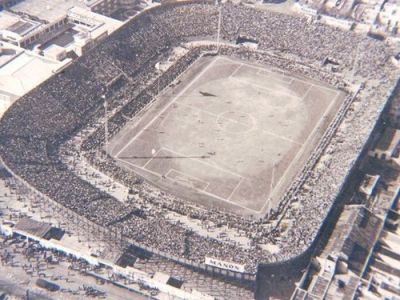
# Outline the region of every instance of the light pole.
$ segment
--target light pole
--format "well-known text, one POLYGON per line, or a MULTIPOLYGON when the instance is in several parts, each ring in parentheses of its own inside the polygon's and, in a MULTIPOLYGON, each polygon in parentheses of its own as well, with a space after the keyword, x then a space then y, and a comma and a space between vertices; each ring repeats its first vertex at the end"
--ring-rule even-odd
POLYGON ((109 144, 108 137, 108 106, 107 99, 105 94, 104 93, 101 97, 103 100, 104 98, 104 105, 105 123, 104 127, 105 133, 105 149, 106 155, 108 152, 108 142, 109 144))
MULTIPOLYGON (((217 54, 219 53, 220 41, 220 32, 221 28, 222 14, 222 9, 220 5, 218 8, 219 15, 218 20, 217 38, 217 54)), ((218 1, 216 1, 216 5, 218 5, 218 1)))

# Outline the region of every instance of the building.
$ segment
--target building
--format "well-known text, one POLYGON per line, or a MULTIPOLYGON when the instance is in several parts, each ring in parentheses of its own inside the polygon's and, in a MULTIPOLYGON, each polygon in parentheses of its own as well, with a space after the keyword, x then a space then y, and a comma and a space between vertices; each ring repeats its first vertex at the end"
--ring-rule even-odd
POLYGON ((368 153, 370 157, 372 157, 387 161, 392 162, 399 164, 400 140, 400 130, 395 128, 387 127, 379 138, 371 148, 368 153))
POLYGON ((369 200, 375 196, 379 188, 379 185, 381 181, 381 176, 379 175, 372 175, 366 174, 360 186, 359 190, 364 196, 365 194, 366 199, 369 200))
POLYGON ((329 0, 325 1, 315 0, 300 0, 295 4, 295 8, 303 13, 317 18, 322 22, 345 29, 369 33, 373 36, 383 38, 400 39, 400 19, 399 0, 393 0, 386 1, 382 0, 368 0, 364 1, 346 0, 329 0))
POLYGON ((396 36, 400 36, 400 4, 398 0, 390 0, 385 2, 377 17, 377 20, 381 30, 391 35, 396 36))
POLYGON ((12 103, 25 94, 56 73, 61 71, 73 61, 67 58, 61 61, 48 57, 43 56, 36 53, 5 42, 0 42, 0 118, 12 103), (35 76, 32 76, 32 69, 35 69, 35 76))
POLYGON ((14 101, 56 73, 62 70, 71 63, 72 59, 82 55, 86 51, 90 49, 115 30, 122 26, 123 22, 91 11, 108 1, 98 0, 83 1, 79 0, 37 0, 9 1, 1 0, 0 5, 0 117, 14 101), (31 69, 35 69, 35 76, 31 76, 31 69))
POLYGON ((40 21, 31 19, 29 16, 19 15, 9 11, 0 11, 0 39, 2 40, 20 47, 25 47, 31 43, 38 39, 38 37, 49 29, 47 25, 40 21))
POLYGON ((123 22, 95 13, 97 6, 102 5, 108 1, 101 0, 92 1, 68 0, 56 1, 42 0, 24 0, 14 4, 6 10, 0 12, 0 39, 9 43, 25 48, 40 50, 52 43, 59 43, 59 46, 67 41, 75 41, 79 52, 83 52, 82 49, 87 44, 93 44, 102 37, 106 36, 121 26, 123 22))
POLYGON ((391 188, 387 190, 382 189, 376 198, 365 205, 347 205, 343 210, 333 230, 329 240, 322 250, 312 260, 302 278, 299 282, 291 298, 292 300, 305 299, 397 299, 400 294, 400 268, 398 262, 400 255, 400 233, 398 229, 400 221, 400 208, 399 204, 400 188, 391 188))
POLYGON ((80 56, 88 49, 99 42, 121 26, 122 26, 123 22, 101 15, 80 7, 73 7, 67 11, 68 22, 71 26, 70 31, 64 34, 70 42, 68 43, 63 43, 61 36, 60 36, 49 43, 54 43, 65 48, 67 52, 73 51, 80 56))
POLYGON ((361 279, 369 259, 370 254, 380 233, 380 229, 383 223, 381 219, 376 216, 363 206, 357 205, 348 205, 343 211, 326 246, 321 254, 313 260, 297 287, 291 299, 352 299, 357 291, 358 283, 361 279))

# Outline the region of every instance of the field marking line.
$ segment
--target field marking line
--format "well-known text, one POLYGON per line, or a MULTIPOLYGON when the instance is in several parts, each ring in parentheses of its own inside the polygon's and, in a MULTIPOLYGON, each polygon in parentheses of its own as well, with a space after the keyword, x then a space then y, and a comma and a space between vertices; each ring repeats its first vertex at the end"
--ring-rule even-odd
MULTIPOLYGON (((263 67, 250 64, 246 62, 240 62, 241 66, 245 66, 251 68, 256 69, 260 71, 265 71, 267 73, 275 73, 268 68, 270 66, 263 66, 263 67)), ((228 60, 229 61, 234 64, 238 64, 240 63, 236 60, 232 59, 228 57, 221 57, 220 59, 228 60)))
POLYGON ((225 57, 218 56, 214 58, 219 61, 218 65, 217 66, 217 67, 222 66, 236 65, 240 63, 232 61, 226 59, 225 57), (228 62, 223 63, 225 62, 220 62, 221 61, 225 61, 224 60, 228 62))
POLYGON ((158 129, 156 130, 164 128, 164 123, 168 118, 169 116, 172 112, 172 110, 168 110, 164 117, 160 116, 161 121, 156 129, 158 129))
POLYGON ((165 175, 167 177, 168 179, 168 177, 170 173, 170 172, 174 170, 173 168, 170 168, 165 175))
MULTIPOLYGON (((310 87, 309 87, 304 95, 301 99, 303 102, 305 99, 308 95, 312 88, 320 89, 324 89, 324 87, 311 83, 310 87)), ((334 102, 335 102, 337 98, 340 94, 340 91, 336 90, 335 91, 334 96, 333 96, 331 101, 334 102)))
MULTIPOLYGON (((259 69, 264 72, 273 74, 275 73, 279 74, 279 73, 283 74, 284 77, 291 78, 292 80, 290 84, 295 80, 299 81, 306 84, 313 84, 318 87, 322 89, 325 89, 331 91, 338 92, 336 88, 335 87, 331 87, 325 86, 321 83, 318 81, 311 78, 309 78, 309 81, 306 81, 308 78, 303 79, 293 75, 286 75, 288 72, 272 66, 268 66, 272 69, 270 69, 266 67, 265 68, 256 66, 248 63, 242 63, 242 64, 252 68, 259 69), (309 83, 313 81, 316 83, 309 83)), ((225 57, 221 57, 221 59, 229 60, 233 62, 235 62, 235 60, 225 57)), ((286 83, 286 81, 282 80, 280 81, 282 81, 286 83)), ((274 79, 278 81, 280 80, 278 79, 274 79)), ((236 63, 238 63, 237 60, 236 63)))
MULTIPOLYGON (((272 66, 266 65, 260 66, 244 62, 240 64, 243 66, 258 70, 256 74, 260 74, 258 73, 262 72, 266 73, 264 75, 268 76, 268 74, 273 75, 279 75, 292 80, 293 81, 296 77, 289 75, 287 75, 287 72, 278 68, 272 66)), ((224 59, 232 62, 238 64, 238 62, 229 58, 225 57, 221 57, 221 59, 224 59)), ((275 79, 275 80, 287 83, 287 81, 283 79, 275 79)))
MULTIPOLYGON (((242 125, 245 127, 255 127, 253 126, 248 126, 248 124, 243 123, 236 120, 225 117, 218 114, 215 114, 206 110, 196 107, 190 104, 179 103, 179 105, 185 106, 191 109, 199 111, 214 117, 218 120, 219 119, 224 119, 232 122, 238 124, 242 125)), ((254 120, 254 119, 250 114, 246 113, 247 114, 254 120)), ((240 113, 244 113, 246 112, 242 112, 240 113)))
MULTIPOLYGON (((271 194, 276 190, 276 188, 282 184, 282 182, 291 168, 293 164, 299 160, 300 156, 304 154, 304 150, 306 146, 307 145, 308 145, 310 140, 314 137, 325 117, 331 110, 337 99, 337 98, 340 94, 338 91, 336 95, 331 101, 331 102, 325 110, 311 132, 308 136, 306 140, 300 148, 296 155, 292 160, 288 167, 287 167, 272 191, 271 190, 268 196, 269 200, 271 198, 271 194)), ((262 212, 262 211, 268 203, 268 200, 264 205, 258 212, 262 212)), ((318 145, 318 144, 313 147, 312 152, 318 145)), ((325 133, 326 129, 325 130, 322 134, 322 135, 325 133)), ((299 174, 295 174, 296 177, 299 174)), ((319 144, 320 140, 318 140, 319 144)))
POLYGON ((235 76, 235 75, 243 65, 243 63, 240 63, 238 67, 227 77, 230 78, 235 76))
POLYGON ((243 67, 248 67, 248 68, 257 70, 255 74, 256 75, 260 75, 260 74, 273 81, 276 81, 277 83, 286 84, 290 85, 294 80, 294 78, 292 77, 288 77, 276 72, 274 72, 264 69, 260 67, 256 67, 248 64, 242 63, 241 63, 238 69, 234 70, 232 73, 228 78, 237 78, 239 77, 235 77, 236 73, 243 67), (286 77, 291 80, 290 81, 290 82, 284 79, 277 76, 274 77, 274 75, 277 75, 286 77))
POLYGON ((275 94, 280 94, 297 99, 301 99, 300 97, 293 93, 288 93, 280 91, 275 90, 277 89, 272 89, 267 87, 258 85, 248 80, 241 79, 237 77, 232 77, 231 79, 238 81, 243 84, 251 85, 252 86, 265 91, 272 92, 277 93, 275 94))
POLYGON ((202 191, 203 192, 207 190, 210 185, 210 182, 206 182, 206 186, 205 187, 202 191))
MULTIPOLYGON (((224 119, 237 124, 241 125, 247 128, 249 128, 248 124, 245 124, 233 119, 228 118, 220 115, 215 114, 203 109, 187 104, 179 103, 179 105, 187 106, 188 107, 192 109, 197 110, 210 115, 216 118, 216 122, 219 119, 224 119)), ((275 137, 279 139, 287 141, 294 144, 303 145, 302 143, 296 141, 284 136, 276 134, 272 132, 268 131, 263 128, 254 125, 250 127, 250 130, 254 129, 275 137)), ((255 119, 252 115, 242 111, 238 111, 239 113, 243 113, 248 114, 254 121, 255 119)), ((257 124, 257 121, 255 121, 255 124, 257 124)))
POLYGON ((286 137, 285 136, 276 134, 272 132, 266 130, 262 128, 261 129, 257 126, 256 125, 256 130, 260 130, 260 131, 265 133, 265 134, 273 136, 279 139, 284 140, 291 143, 296 144, 300 146, 301 146, 304 144, 286 137))
MULTIPOLYGON (((220 166, 216 164, 210 164, 202 160, 195 158, 191 157, 187 157, 191 160, 193 160, 201 163, 208 166, 219 170, 223 172, 228 173, 234 176, 241 178, 243 178, 243 176, 234 172, 227 170, 220 166)), ((162 148, 165 150, 177 155, 182 156, 188 156, 190 155, 185 155, 176 151, 170 149, 164 146, 162 148)))
POLYGON ((230 194, 227 199, 228 200, 230 201, 231 198, 234 194, 241 184, 243 180, 243 179, 242 177, 230 194))
POLYGON ((172 168, 171 167, 165 175, 164 175, 167 179, 172 181, 173 182, 190 188, 193 189, 197 190, 197 189, 193 184, 193 183, 189 181, 177 180, 174 179, 170 177, 169 176, 172 171, 177 171, 172 168))
MULTIPOLYGON (((241 65, 243 66, 247 66, 251 68, 272 73, 268 67, 267 66, 263 67, 250 64, 246 62, 240 62, 241 65)), ((221 59, 227 60, 235 64, 239 64, 239 62, 236 60, 232 59, 228 57, 221 57, 221 59)))
POLYGON ((146 169, 147 171, 146 167, 159 153, 161 150, 161 148, 153 155, 152 156, 150 159, 151 160, 149 160, 143 165, 143 169, 146 169))
MULTIPOLYGON (((112 140, 116 140, 115 144, 120 142, 122 140, 127 136, 131 134, 131 128, 137 128, 145 117, 147 112, 151 110, 149 109, 153 107, 160 101, 156 101, 162 97, 163 96, 169 93, 171 94, 170 90, 166 88, 159 92, 161 93, 156 97, 140 109, 138 113, 136 113, 125 125, 123 130, 114 137, 112 137, 112 140), (129 126, 130 130, 126 130, 129 126)), ((208 63, 210 63, 210 61, 200 61, 195 63, 200 67, 207 64, 208 63)), ((175 80, 175 81, 182 77, 183 75, 186 71, 184 73, 178 76, 175 80)), ((113 150, 115 150, 116 146, 115 147, 114 145, 113 150)))
POLYGON ((323 85, 318 82, 314 82, 314 83, 312 82, 317 80, 311 79, 310 78, 310 82, 308 82, 302 79, 295 77, 296 80, 303 83, 307 84, 311 84, 319 88, 331 91, 332 92, 338 92, 338 90, 336 88, 332 87, 328 87, 323 85))
POLYGON ((160 115, 162 114, 174 104, 178 98, 182 95, 205 73, 214 65, 217 60, 215 59, 209 63, 192 81, 175 96, 170 103, 167 104, 161 111, 157 113, 157 115, 136 134, 117 154, 117 156, 124 150, 135 140, 137 136, 141 135, 149 126, 151 126, 154 121, 159 118, 160 115))
MULTIPOLYGON (((119 143, 120 141, 125 139, 125 137, 130 135, 131 133, 132 128, 137 128, 145 117, 147 112, 157 102, 158 97, 164 93, 165 95, 165 92, 160 92, 160 94, 140 109, 133 117, 129 119, 125 125, 124 125, 122 130, 115 136, 110 139, 112 140, 116 140, 115 144, 119 143), (126 129, 129 128, 129 130, 126 129)), ((115 146, 114 146, 113 150, 117 147, 115 146)))
MULTIPOLYGON (((249 211, 257 213, 258 211, 255 210, 241 205, 211 193, 204 190, 201 190, 197 188, 194 187, 190 189, 192 189, 199 193, 202 193, 212 198, 231 204, 231 205, 239 207, 249 211)), ((162 178, 162 175, 156 172, 147 169, 143 169, 143 168, 127 161, 125 161, 121 159, 115 159, 121 162, 132 166, 154 175, 158 177, 162 178)), ((157 186, 159 186, 150 179, 146 178, 147 181, 151 182, 157 186)), ((166 178, 171 181, 179 184, 180 183, 170 178, 166 178)), ((134 170, 131 171, 134 172, 134 170)))
POLYGON ((205 191, 197 191, 204 194, 208 196, 219 200, 230 204, 234 206, 236 206, 244 209, 249 211, 257 213, 258 211, 255 210, 239 204, 229 200, 221 197, 209 192, 205 191))
MULTIPOLYGON (((148 169, 145 169, 142 167, 130 162, 119 158, 115 158, 116 160, 134 167, 135 168, 137 168, 143 170, 143 171, 148 172, 156 176, 161 177, 163 176, 159 173, 152 171, 148 169)), ((132 168, 130 168, 131 172, 135 172, 136 173, 132 168)), ((151 181, 150 179, 149 181, 151 181)))
POLYGON ((166 177, 173 181, 178 182, 180 182, 174 179, 169 177, 170 173, 173 172, 177 173, 186 177, 190 179, 192 179, 201 183, 205 184, 205 186, 203 189, 199 189, 195 187, 191 182, 192 187, 199 190, 204 190, 208 187, 210 183, 199 178, 195 176, 189 175, 183 172, 181 172, 173 168, 170 168, 168 172, 165 174, 165 178, 166 177))
POLYGON ((116 149, 118 145, 117 143, 113 143, 111 144, 110 143, 108 148, 110 156, 114 157, 113 153, 115 149, 115 147, 116 149), (110 151, 110 148, 110 144, 111 146, 112 144, 111 149, 110 151))
POLYGON ((301 98, 300 98, 303 102, 308 95, 310 91, 314 86, 315 85, 311 83, 304 94, 301 98))
MULTIPOLYGON (((144 144, 149 144, 148 141, 148 139, 147 141, 144 137, 143 139, 140 135, 140 137, 138 137, 137 136, 136 141, 139 141, 141 146, 144 144)), ((114 155, 113 157, 120 158, 121 160, 121 157, 118 155, 114 155)), ((114 145, 112 149, 114 150, 114 148, 115 148, 119 145, 114 145)), ((112 153, 113 152, 110 152, 110 156, 112 153)), ((124 157, 122 158, 123 160, 124 158, 124 157)), ((136 146, 138 145, 133 145, 136 146)), ((121 154, 123 154, 122 152, 121 154)))
POLYGON ((292 84, 295 79, 295 78, 289 75, 282 74, 279 72, 267 71, 260 69, 257 73, 257 75, 262 75, 274 81, 280 82, 281 83, 286 84, 289 86, 292 84))

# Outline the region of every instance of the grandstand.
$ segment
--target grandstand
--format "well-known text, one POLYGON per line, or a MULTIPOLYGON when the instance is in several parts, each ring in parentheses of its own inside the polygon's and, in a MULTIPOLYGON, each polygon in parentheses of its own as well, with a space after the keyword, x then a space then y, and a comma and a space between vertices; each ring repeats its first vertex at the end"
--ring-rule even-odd
MULTIPOLYGON (((341 31, 300 17, 255 10, 241 5, 227 4, 221 5, 221 44, 215 44, 219 12, 215 5, 196 1, 167 4, 152 8, 138 15, 69 67, 22 98, 7 111, 0 123, 0 156, 7 168, 22 184, 30 186, 40 194, 84 219, 115 233, 136 247, 191 268, 238 279, 255 280, 259 265, 284 264, 288 261, 301 260, 315 247, 320 230, 331 211, 347 177, 355 164, 398 79, 398 72, 389 61, 396 51, 379 41, 350 32, 341 31), (255 130, 257 141, 269 125, 265 118, 256 116, 258 110, 272 111, 271 102, 278 106, 283 100, 294 112, 276 119, 272 123, 291 116, 290 132, 284 132, 285 124, 273 127, 272 135, 297 142, 283 149, 270 148, 266 157, 259 153, 251 160, 243 155, 249 165, 264 158, 268 179, 265 187, 271 186, 272 171, 277 172, 273 183, 285 177, 286 181, 274 196, 272 210, 255 218, 213 205, 205 206, 187 200, 198 196, 186 192, 187 186, 201 190, 214 181, 209 167, 201 171, 206 175, 193 174, 197 166, 176 167, 179 154, 165 150, 165 144, 172 148, 180 141, 181 151, 196 132, 191 129, 182 133, 175 128, 177 118, 193 129, 192 121, 205 122, 204 131, 215 129, 228 135, 255 130), (189 101, 210 101, 221 92, 209 79, 213 74, 190 81, 185 79, 198 65, 208 60, 205 70, 221 62, 230 62, 236 74, 217 67, 216 74, 230 79, 220 84, 230 91, 247 79, 252 94, 245 94, 257 101, 251 112, 224 115, 225 107, 221 105, 221 116, 207 119, 206 115, 193 120, 193 111, 184 109, 189 101), (128 199, 119 199, 84 178, 74 167, 86 161, 113 180, 126 186, 134 196, 128 199), (173 110, 164 120, 169 133, 180 138, 171 141, 160 132, 151 134, 152 122, 145 122, 150 114, 157 123, 169 107, 173 110), (161 61, 169 61, 173 47, 183 47, 187 50, 164 72, 154 67, 161 61), (183 194, 170 191, 171 182, 168 186, 153 181, 152 172, 181 183, 183 194), (270 157, 272 152, 286 160, 303 153, 295 171, 270 157), (257 37, 258 49, 236 46, 238 36, 257 37), (147 152, 135 154, 135 148, 144 149, 138 142, 144 133, 150 142, 147 152), (356 59, 355 42, 370 50, 356 59), (107 127, 111 143, 105 137, 104 99, 107 99, 107 127), (327 57, 336 62, 335 72, 322 64, 327 57), (257 81, 273 91, 255 93, 257 81), (280 101, 275 86, 291 96, 280 101), (172 157, 168 164, 159 164, 157 157, 172 157), (157 149, 156 139, 162 139, 163 150, 157 149), (299 144, 306 144, 307 151, 299 151, 299 144), (208 228, 220 233, 214 238, 208 228), (125 128, 137 126, 137 133, 125 128), (168 97, 168 93, 176 93, 179 97, 168 97), (129 162, 134 172, 124 167, 129 162), (292 176, 281 175, 289 169, 292 176), (142 115, 144 124, 136 122, 142 115), (120 138, 129 132, 127 140, 120 138), (151 110, 167 105, 156 112, 151 110), (168 170, 159 170, 167 165, 168 170), (298 113, 299 109, 308 115, 298 113)), ((231 156, 224 155, 228 143, 217 144, 220 149, 205 148, 204 152, 184 152, 182 156, 198 156, 213 160, 213 166, 223 164, 229 169, 230 160, 237 160, 241 152, 250 151, 251 140, 243 151, 232 149, 231 156)), ((225 184, 215 188, 212 196, 239 202, 243 199, 232 187, 222 193, 225 184)), ((268 191, 241 206, 261 211, 268 199, 268 191)), ((241 174, 251 171, 256 186, 258 171, 243 169, 241 174)), ((230 100, 242 109, 244 99, 230 100)), ((274 140, 269 139, 262 142, 277 144, 274 140)))

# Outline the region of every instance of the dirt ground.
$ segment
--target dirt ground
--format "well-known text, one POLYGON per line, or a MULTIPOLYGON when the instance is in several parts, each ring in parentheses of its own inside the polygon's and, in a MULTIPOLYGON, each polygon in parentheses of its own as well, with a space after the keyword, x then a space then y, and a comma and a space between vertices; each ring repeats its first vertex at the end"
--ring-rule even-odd
POLYGON ((306 160, 344 99, 344 94, 319 82, 287 74, 280 70, 227 57, 203 57, 181 76, 173 86, 160 94, 157 101, 131 121, 111 142, 108 150, 121 164, 140 175, 157 186, 186 199, 208 206, 248 215, 259 215, 276 206, 285 190, 306 160))

